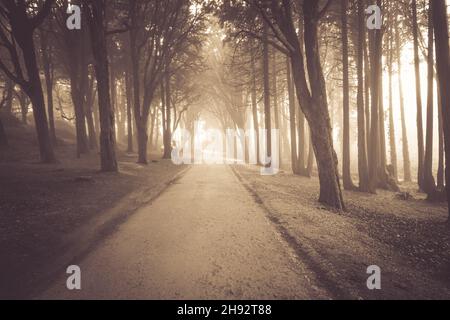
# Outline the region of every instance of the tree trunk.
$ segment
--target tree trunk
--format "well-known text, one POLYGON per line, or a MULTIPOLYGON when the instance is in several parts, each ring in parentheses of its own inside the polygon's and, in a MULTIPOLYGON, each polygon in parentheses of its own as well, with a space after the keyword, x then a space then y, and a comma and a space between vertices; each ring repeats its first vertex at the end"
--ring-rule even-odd
POLYGON ((434 122, 434 50, 434 38, 431 6, 430 4, 428 15, 428 52, 427 63, 428 67, 427 90, 427 111, 426 134, 425 154, 424 163, 424 179, 423 183, 424 190, 428 195, 428 199, 433 199, 436 195, 436 185, 432 170, 433 154, 433 144, 434 122))
POLYGON ((366 152, 368 155, 368 149, 370 145, 371 119, 371 112, 370 107, 371 101, 370 97, 371 89, 371 82, 370 63, 369 54, 368 50, 369 42, 367 38, 367 33, 364 25, 364 44, 363 48, 364 62, 364 96, 365 114, 366 136, 366 145, 367 149, 366 152))
POLYGON ((417 129, 418 151, 418 183, 421 190, 424 190, 424 172, 423 168, 424 162, 424 148, 422 110, 421 84, 420 75, 419 45, 418 33, 417 8, 417 0, 412 0, 412 22, 413 36, 414 58, 416 85, 417 114, 417 129))
POLYGON ((341 0, 341 4, 342 44, 343 79, 343 185, 346 190, 354 190, 355 188, 351 177, 350 158, 350 125, 349 120, 350 114, 349 107, 349 68, 348 45, 348 31, 347 18, 348 0, 341 0))
POLYGON ((325 82, 319 54, 318 27, 318 2, 314 0, 305 0, 303 4, 304 20, 305 20, 304 35, 305 48, 309 79, 311 92, 309 92, 306 80, 303 58, 300 49, 298 45, 291 57, 297 93, 297 97, 307 119, 311 129, 311 136, 317 161, 320 185, 320 190, 319 201, 337 210, 344 210, 345 208, 340 185, 338 167, 338 160, 333 145, 332 132, 329 114, 325 82))
POLYGON ((32 104, 33 112, 35 121, 35 125, 37 132, 41 161, 45 163, 51 163, 55 162, 55 158, 48 128, 47 116, 46 115, 44 97, 36 59, 36 56, 32 33, 31 33, 24 36, 24 40, 21 46, 22 46, 24 59, 27 72, 31 85, 23 89, 27 92, 32 104))
POLYGON ((105 14, 105 3, 102 1, 91 1, 87 0, 87 4, 91 5, 89 15, 89 25, 91 36, 92 50, 94 57, 94 63, 97 81, 100 124, 100 145, 101 167, 102 171, 114 172, 118 171, 118 166, 116 158, 115 143, 114 113, 111 105, 110 92, 109 66, 107 50, 105 14))
POLYGON ((441 107, 442 105, 439 87, 438 89, 438 127, 439 146, 438 159, 437 182, 437 187, 439 190, 443 190, 445 185, 444 184, 445 177, 444 168, 444 135, 443 131, 442 112, 441 107))
POLYGON ((133 153, 133 138, 132 117, 132 94, 131 81, 131 77, 128 71, 126 71, 125 79, 126 91, 127 114, 127 152, 131 153, 132 151, 133 153))
POLYGON ((88 79, 89 83, 88 90, 86 94, 86 119, 88 128, 89 142, 89 148, 93 150, 99 149, 98 148, 97 139, 97 135, 94 122, 93 106, 94 104, 94 83, 93 74, 89 80, 88 79))
POLYGON ((153 141, 155 129, 155 124, 156 118, 157 108, 154 108, 153 112, 151 113, 150 126, 149 146, 150 152, 155 149, 154 148, 153 141))
POLYGON ((259 128, 257 98, 257 94, 256 89, 257 91, 256 78, 256 73, 255 58, 254 49, 252 46, 251 51, 251 61, 252 83, 251 94, 252 112, 253 124, 255 135, 255 143, 256 161, 259 166, 261 164, 260 157, 260 145, 259 128))
POLYGON ((53 145, 56 146, 57 142, 54 119, 53 94, 53 75, 52 54, 51 56, 52 49, 48 48, 49 44, 46 32, 41 30, 40 37, 41 43, 41 47, 42 61, 46 86, 47 102, 48 119, 49 123, 50 137, 53 145))
POLYGON ((411 168, 409 151, 409 147, 407 131, 403 91, 402 74, 401 47, 399 31, 397 17, 395 14, 395 22, 396 54, 398 69, 398 82, 399 98, 401 118, 402 130, 402 143, 403 165, 403 170, 404 174, 403 178, 405 182, 411 182, 412 178, 411 173, 411 168))
POLYGON ((390 172, 397 183, 398 179, 397 154, 396 144, 395 131, 394 117, 393 94, 393 44, 392 37, 391 34, 389 39, 388 58, 388 62, 389 84, 389 137, 390 153, 390 157, 392 172, 390 172))
POLYGON ((170 75, 168 71, 165 77, 165 92, 166 96, 165 101, 165 110, 166 108, 165 117, 166 123, 164 129, 163 136, 164 150, 163 159, 170 159, 171 157, 172 146, 171 143, 171 100, 170 79, 170 75))
POLYGON ((357 73, 358 83, 357 96, 358 118, 358 161, 359 183, 359 190, 363 192, 369 191, 368 185, 369 181, 367 155, 367 145, 365 115, 364 88, 364 68, 363 64, 365 41, 365 10, 363 2, 358 2, 358 21, 359 29, 358 33, 357 56, 357 73))
MULTIPOLYGON (((380 144, 379 115, 380 89, 380 81, 382 40, 382 35, 381 30, 374 30, 369 32, 369 54, 371 62, 371 121, 370 144, 368 149, 369 153, 369 191, 375 193, 379 182, 378 177, 378 172, 380 164, 380 144)), ((377 1, 378 5, 381 1, 377 1)))
POLYGON ((311 137, 311 130, 309 130, 309 138, 308 157, 306 171, 307 178, 308 177, 312 177, 313 169, 314 165, 314 161, 315 159, 313 145, 311 137))
POLYGON ((272 68, 273 101, 274 126, 274 129, 278 131, 278 142, 277 140, 278 150, 279 154, 277 155, 278 159, 279 166, 281 167, 282 163, 282 146, 280 142, 281 136, 280 130, 280 126, 278 98, 277 74, 277 69, 276 48, 272 47, 272 68))
POLYGON ((450 221, 450 74, 449 53, 448 30, 447 14, 446 0, 434 0, 430 2, 432 9, 432 17, 435 35, 437 74, 438 76, 439 90, 441 98, 441 106, 445 146, 445 158, 446 162, 445 167, 446 185, 446 189, 449 212, 449 223, 450 221))
MULTIPOLYGON (((155 149, 158 153, 159 151, 158 146, 160 130, 160 118, 158 109, 156 109, 155 129, 156 133, 154 142, 153 147, 154 145, 154 151, 155 149)), ((194 150, 193 148, 193 144, 192 146, 192 150, 194 150)), ((189 132, 192 132, 193 134, 193 130, 189 132)))
POLYGON ((295 96, 292 78, 291 65, 290 66, 289 56, 286 59, 287 67, 286 65, 287 71, 287 83, 289 103, 290 134, 291 140, 290 142, 291 146, 291 162, 292 170, 294 174, 298 174, 298 170, 297 145, 296 121, 296 111, 295 96))
POLYGON ((271 117, 270 94, 269 67, 269 58, 268 35, 268 28, 267 23, 264 22, 263 33, 263 60, 264 96, 264 105, 265 127, 265 132, 266 150, 263 161, 265 166, 270 167, 271 163, 272 150, 271 131, 272 126, 271 123, 271 117))
POLYGON ((19 92, 17 92, 17 96, 18 98, 21 111, 21 116, 22 124, 27 125, 28 123, 27 114, 28 116, 28 111, 29 99, 27 95, 23 90, 19 90, 19 92))

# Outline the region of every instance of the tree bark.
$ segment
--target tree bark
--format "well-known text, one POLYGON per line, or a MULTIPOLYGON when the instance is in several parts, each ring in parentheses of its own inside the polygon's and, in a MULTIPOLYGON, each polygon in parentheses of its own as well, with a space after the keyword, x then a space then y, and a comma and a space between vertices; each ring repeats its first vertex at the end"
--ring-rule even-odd
POLYGON ((260 157, 260 146, 259 127, 258 114, 257 97, 256 74, 255 55, 253 45, 251 48, 251 68, 252 76, 251 74, 252 80, 251 78, 252 83, 251 94, 252 114, 254 131, 255 135, 255 143, 256 161, 259 166, 261 164, 260 157))
MULTIPOLYGON (((381 30, 374 30, 369 32, 369 55, 371 62, 371 121, 370 144, 368 149, 369 153, 369 191, 375 194, 379 181, 378 172, 380 164, 380 144, 379 115, 380 89, 380 82, 382 39, 382 35, 381 30)), ((381 0, 376 2, 380 4, 381 0)))
MULTIPOLYGON (((439 90, 441 98, 441 107, 445 145, 445 158, 446 162, 445 167, 446 184, 447 202, 450 204, 450 73, 449 53, 448 30, 447 14, 446 0, 434 0, 430 2, 432 9, 432 17, 435 35, 437 74, 438 76, 439 90)), ((449 221, 450 223, 450 205, 449 206, 449 221)))
POLYGON ((390 33, 388 42, 389 46, 388 51, 388 63, 389 85, 389 136, 390 154, 390 158, 392 170, 391 174, 397 183, 398 180, 397 152, 396 145, 395 129, 394 116, 393 93, 393 47, 392 34, 390 33))
POLYGON ((118 166, 116 158, 115 143, 114 113, 111 105, 110 92, 109 65, 107 51, 105 12, 105 0, 85 0, 89 11, 88 18, 91 36, 92 50, 94 57, 94 64, 97 81, 100 125, 100 146, 101 170, 109 172, 118 172, 118 166))
POLYGON ((436 185, 432 170, 433 154, 433 144, 434 122, 434 47, 434 38, 431 6, 430 4, 428 15, 428 49, 427 64, 428 68, 427 87, 427 111, 426 134, 425 154, 424 163, 424 179, 423 183, 424 191, 428 194, 428 198, 431 199, 436 196, 436 185))
POLYGON ((264 162, 265 166, 270 167, 271 163, 272 151, 271 128, 272 130, 271 117, 270 92, 269 65, 269 57, 268 34, 268 26, 266 22, 264 22, 263 31, 263 63, 264 101, 265 132, 266 150, 264 157, 264 162))
POLYGON ((52 48, 49 48, 48 36, 45 31, 41 30, 40 34, 41 46, 42 61, 46 86, 47 101, 48 121, 49 123, 50 137, 53 145, 56 146, 57 142, 55 127, 54 117, 53 94, 53 77, 52 52, 52 48))
POLYGON ((127 113, 127 152, 129 153, 133 152, 133 138, 132 117, 132 94, 131 81, 131 77, 128 71, 126 71, 125 76, 126 93, 127 113))
POLYGON ((349 98, 349 68, 348 45, 348 24, 347 18, 348 0, 341 0, 341 8, 342 48, 343 76, 343 165, 343 185, 345 190, 354 190, 355 188, 351 177, 350 158, 350 125, 349 121, 350 113, 349 109, 350 105, 349 98))
POLYGON ((97 139, 97 135, 94 122, 95 122, 94 117, 93 107, 95 98, 94 83, 93 74, 88 81, 89 82, 88 89, 86 93, 86 118, 88 130, 89 147, 92 151, 98 149, 97 139))
POLYGON ((294 174, 298 174, 298 170, 297 143, 296 120, 296 111, 295 96, 292 78, 292 74, 290 62, 288 56, 286 59, 287 67, 286 65, 287 73, 287 80, 289 111, 290 134, 291 140, 290 142, 291 146, 291 162, 292 170, 294 174))
POLYGON ((357 69, 358 87, 357 92, 358 122, 358 161, 359 183, 359 190, 363 192, 369 192, 369 187, 368 163, 367 158, 367 145, 365 115, 364 86, 364 69, 363 62, 364 58, 365 36, 365 28, 364 24, 365 20, 365 8, 363 2, 359 1, 358 4, 358 23, 359 29, 358 33, 357 56, 357 69))
POLYGON ((398 82, 399 98, 401 118, 402 132, 402 144, 403 166, 403 180, 406 182, 411 182, 412 178, 411 173, 411 167, 409 151, 409 147, 407 130, 406 121, 404 101, 403 85, 402 74, 401 49, 400 37, 397 17, 395 14, 395 28, 396 56, 398 68, 398 82))
POLYGON ((22 44, 23 54, 26 67, 30 82, 31 85, 24 88, 31 100, 37 133, 40 150, 41 161, 45 163, 51 163, 55 162, 55 157, 48 128, 48 123, 45 108, 44 96, 38 68, 36 60, 36 56, 32 33, 24 36, 22 44))
POLYGON ((420 72, 419 47, 418 31, 417 10, 417 0, 412 0, 412 23, 414 55, 415 76, 416 80, 416 90, 417 112, 417 129, 418 151, 418 183, 421 190, 425 189, 424 188, 424 172, 423 168, 424 162, 424 154, 423 123, 421 87, 420 72))
POLYGON ((441 109, 442 105, 439 87, 438 90, 438 134, 439 146, 438 159, 437 182, 437 186, 439 190, 443 190, 445 185, 444 182, 445 178, 444 165, 444 137, 443 128, 442 115, 442 111, 441 109))
POLYGON ((338 160, 333 145, 332 132, 329 114, 325 82, 319 54, 318 27, 318 2, 314 0, 305 0, 303 4, 304 20, 305 20, 304 35, 305 49, 311 93, 306 82, 304 63, 297 39, 293 44, 297 43, 296 52, 291 57, 297 93, 297 97, 310 126, 311 132, 311 136, 317 161, 320 184, 320 189, 319 202, 323 203, 338 210, 344 210, 345 208, 340 185, 338 167, 338 160))
POLYGON ((165 92, 166 96, 165 101, 165 110, 166 108, 165 117, 165 125, 163 133, 163 140, 164 148, 163 159, 170 159, 171 157, 172 146, 171 142, 171 94, 170 75, 168 70, 165 77, 165 92))

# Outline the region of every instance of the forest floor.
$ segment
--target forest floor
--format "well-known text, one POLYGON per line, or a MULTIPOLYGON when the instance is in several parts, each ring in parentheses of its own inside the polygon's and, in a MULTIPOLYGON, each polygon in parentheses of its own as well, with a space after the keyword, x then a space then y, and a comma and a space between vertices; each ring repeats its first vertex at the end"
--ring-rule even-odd
POLYGON ((71 127, 59 125, 57 130, 58 144, 55 152, 59 163, 48 165, 39 163, 34 128, 30 126, 23 126, 13 121, 5 124, 10 146, 7 150, 0 150, 0 298, 19 298, 29 296, 40 286, 47 282, 47 277, 74 255, 80 255, 93 243, 98 240, 119 221, 124 219, 142 204, 150 201, 166 188, 186 167, 173 165, 170 160, 162 160, 154 156, 148 166, 136 165, 136 155, 119 152, 118 157, 121 173, 99 173, 99 156, 96 151, 76 159, 73 133, 71 127))
POLYGON ((284 173, 273 176, 260 176, 258 168, 249 166, 234 166, 234 172, 253 195, 256 201, 266 208, 266 213, 271 221, 297 254, 316 274, 320 283, 332 293, 334 298, 367 299, 450 299, 450 228, 446 223, 448 213, 446 204, 433 204, 426 201, 424 195, 417 192, 414 184, 400 186, 403 192, 409 192, 413 197, 408 200, 403 200, 394 193, 380 190, 376 195, 345 191, 344 196, 347 208, 345 213, 340 214, 329 211, 317 202, 319 187, 317 178, 308 179, 284 173), (381 290, 367 290, 366 281, 369 276, 366 272, 367 266, 376 265, 381 268, 381 290))

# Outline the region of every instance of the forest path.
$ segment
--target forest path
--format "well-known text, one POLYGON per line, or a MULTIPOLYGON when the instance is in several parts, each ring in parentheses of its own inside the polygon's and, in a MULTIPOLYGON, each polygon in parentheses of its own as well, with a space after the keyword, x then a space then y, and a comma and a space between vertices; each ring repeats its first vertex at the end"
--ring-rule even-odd
POLYGON ((124 223, 78 263, 81 269, 81 290, 69 291, 66 287, 67 274, 61 274, 52 286, 36 298, 91 299, 147 298, 152 299, 295 299, 328 298, 328 294, 315 283, 314 276, 291 250, 266 217, 265 212, 241 184, 228 166, 193 166, 186 174, 152 203, 139 209, 129 220, 124 223))

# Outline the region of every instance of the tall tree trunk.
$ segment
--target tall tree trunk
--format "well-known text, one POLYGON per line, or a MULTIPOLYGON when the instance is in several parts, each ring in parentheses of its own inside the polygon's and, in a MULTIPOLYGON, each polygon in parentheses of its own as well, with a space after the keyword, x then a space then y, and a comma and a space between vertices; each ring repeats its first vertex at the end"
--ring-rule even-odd
MULTIPOLYGON (((379 181, 380 151, 379 109, 380 99, 380 81, 381 77, 380 73, 381 69, 382 39, 382 31, 377 29, 369 32, 369 42, 370 52, 369 54, 371 62, 371 126, 369 152, 369 191, 375 194, 379 181)), ((382 1, 378 0, 376 4, 380 5, 382 1)))
POLYGON ((163 158, 166 159, 170 159, 171 157, 172 146, 171 143, 171 89, 170 78, 170 74, 167 70, 165 78, 165 95, 166 93, 165 104, 166 109, 165 116, 166 120, 163 134, 164 150, 163 158))
POLYGON ((433 144, 434 122, 434 50, 434 38, 431 6, 430 4, 428 15, 428 50, 427 63, 428 67, 427 88, 427 111, 426 134, 425 154, 423 171, 424 177, 423 186, 425 191, 430 199, 434 198, 436 194, 436 186, 432 171, 433 153, 433 144))
POLYGON ((419 50, 419 46, 417 12, 417 0, 412 0, 412 22, 413 36, 414 58, 416 85, 417 114, 417 129, 418 151, 418 183, 421 190, 424 190, 424 172, 423 168, 424 162, 424 142, 423 135, 422 104, 421 90, 420 69, 419 50))
MULTIPOLYGON (((135 127, 137 139, 138 155, 138 163, 143 164, 147 164, 147 144, 148 140, 147 129, 147 125, 148 119, 142 113, 140 93, 141 89, 140 77, 139 58, 138 49, 137 28, 130 28, 130 56, 132 68, 133 84, 134 114, 136 126, 135 127)), ((130 19, 136 24, 136 7, 134 2, 130 2, 130 19)))
POLYGON ((17 93, 17 96, 19 103, 21 111, 21 116, 22 124, 27 125, 28 123, 28 119, 27 117, 28 115, 29 99, 27 95, 23 90, 19 90, 17 93))
POLYGON ((290 134, 291 140, 290 142, 291 146, 291 162, 292 170, 294 174, 298 174, 298 170, 297 143, 296 120, 296 109, 294 88, 292 78, 292 74, 290 62, 288 57, 286 57, 287 81, 288 96, 289 110, 290 134))
POLYGON ((88 15, 89 26, 91 37, 92 49, 94 60, 95 71, 97 80, 100 126, 100 146, 101 168, 102 171, 114 172, 118 171, 118 166, 116 158, 115 143, 114 113, 111 105, 110 94, 110 85, 106 35, 105 8, 105 2, 96 0, 86 0, 87 4, 91 4, 85 8, 90 11, 88 15))
POLYGON ((365 36, 365 10, 364 3, 360 1, 358 4, 358 23, 359 29, 358 33, 357 56, 357 73, 358 83, 357 96, 358 118, 358 161, 359 183, 359 190, 363 192, 369 191, 368 185, 369 181, 367 154, 367 145, 365 115, 364 86, 364 69, 363 62, 364 58, 365 36))
POLYGON ((154 108, 153 112, 151 113, 150 122, 150 130, 149 143, 149 147, 150 153, 153 149, 154 151, 154 143, 153 139, 154 139, 155 128, 155 124, 156 118, 157 108, 154 108))
POLYGON ((445 165, 446 187, 447 199, 449 211, 449 223, 450 221, 450 74, 449 51, 448 32, 447 9, 445 0, 434 0, 430 2, 432 9, 432 17, 435 35, 436 57, 437 71, 439 87, 443 126, 445 145, 445 165))
POLYGON ((49 46, 48 40, 48 36, 45 31, 41 30, 40 35, 40 39, 42 59, 45 80, 46 86, 47 102, 48 120, 49 124, 50 136, 52 143, 55 146, 57 143, 54 118, 53 93, 53 75, 52 54, 51 56, 52 49, 47 47, 49 46))
POLYGON ((333 145, 332 132, 329 114, 325 82, 319 54, 318 27, 318 2, 314 0, 305 0, 303 3, 303 10, 305 23, 304 34, 305 49, 311 93, 309 92, 306 80, 303 56, 298 46, 291 58, 298 99, 310 126, 311 132, 311 136, 317 161, 320 185, 320 189, 319 202, 323 203, 338 210, 344 210, 345 208, 340 185, 338 167, 338 160, 333 145))
POLYGON ((256 66, 254 49, 252 45, 251 50, 251 62, 252 82, 251 95, 252 111, 253 125, 255 132, 255 143, 256 161, 259 166, 261 164, 260 157, 260 148, 259 125, 258 116, 257 95, 256 72, 256 66))
POLYGON ((89 81, 88 89, 86 95, 86 120, 88 129, 89 141, 89 147, 92 151, 98 149, 97 136, 95 125, 94 114, 93 109, 95 97, 94 82, 94 77, 92 74, 88 81, 89 81))
MULTIPOLYGON (((160 130, 160 118, 158 109, 156 109, 155 129, 156 133, 155 136, 154 145, 153 143, 154 148, 158 153, 159 151, 158 146, 160 130)), ((192 143, 192 150, 194 150, 193 146, 195 146, 192 143)), ((192 131, 189 132, 193 132, 193 129, 192 131)))
POLYGON ((367 149, 366 154, 370 146, 371 119, 371 112, 370 107, 371 101, 370 97, 371 89, 371 82, 370 61, 368 49, 369 43, 367 36, 366 28, 364 26, 364 45, 363 49, 364 61, 364 97, 365 113, 366 135, 366 143, 367 149))
POLYGON ((24 89, 31 100, 37 133, 40 152, 40 157, 42 162, 47 163, 55 162, 55 157, 51 141, 45 107, 44 97, 36 59, 36 53, 32 33, 25 35, 22 45, 24 60, 27 72, 31 85, 24 89))
POLYGON ((309 130, 309 138, 308 157, 307 162, 306 173, 307 177, 312 177, 313 170, 314 164, 315 155, 314 154, 313 144, 311 136, 311 130, 309 130))
POLYGON ((392 169, 391 173, 396 182, 398 179, 397 154, 396 144, 395 131, 394 117, 393 94, 393 47, 392 34, 390 33, 388 42, 389 46, 388 51, 388 62, 389 84, 389 134, 390 154, 390 158, 392 169))
POLYGON ((342 49, 343 75, 343 185, 346 190, 354 190, 355 188, 351 177, 350 158, 350 125, 349 121, 350 115, 349 106, 349 68, 348 45, 348 31, 347 18, 348 0, 341 0, 341 7, 342 49))
POLYGON ((132 117, 132 94, 131 81, 131 77, 128 71, 126 71, 125 76, 126 95, 127 111, 127 152, 131 153, 132 151, 133 153, 133 138, 132 117))
POLYGON ((439 146, 438 159, 437 182, 437 186, 439 190, 443 190, 445 185, 444 182, 445 178, 444 165, 444 137, 442 117, 442 112, 441 107, 442 105, 440 91, 438 87, 438 132, 439 146))
POLYGON ((398 82, 399 98, 401 118, 402 130, 402 144, 403 166, 403 179, 405 182, 409 182, 412 180, 411 171, 411 167, 409 151, 408 135, 407 132, 406 120, 404 100, 402 77, 401 47, 399 28, 397 19, 397 15, 395 15, 395 30, 396 54, 398 69, 398 82))
POLYGON ((278 97, 277 74, 277 65, 276 52, 276 48, 272 47, 272 68, 273 101, 274 126, 274 129, 278 131, 278 140, 277 142, 279 154, 276 156, 280 159, 278 159, 279 166, 281 167, 282 163, 282 146, 280 142, 281 135, 280 130, 280 118, 279 120, 280 112, 278 102, 278 97))
POLYGON ((266 22, 263 22, 263 65, 264 101, 265 132, 266 150, 264 157, 264 163, 268 168, 271 164, 272 151, 271 130, 272 126, 271 121, 270 90, 269 67, 269 56, 268 33, 268 27, 266 22))
POLYGON ((307 143, 306 135, 305 120, 305 116, 302 110, 301 111, 301 106, 297 106, 296 110, 297 126, 298 143, 297 170, 297 174, 302 176, 306 175, 305 168, 306 149, 307 143))

